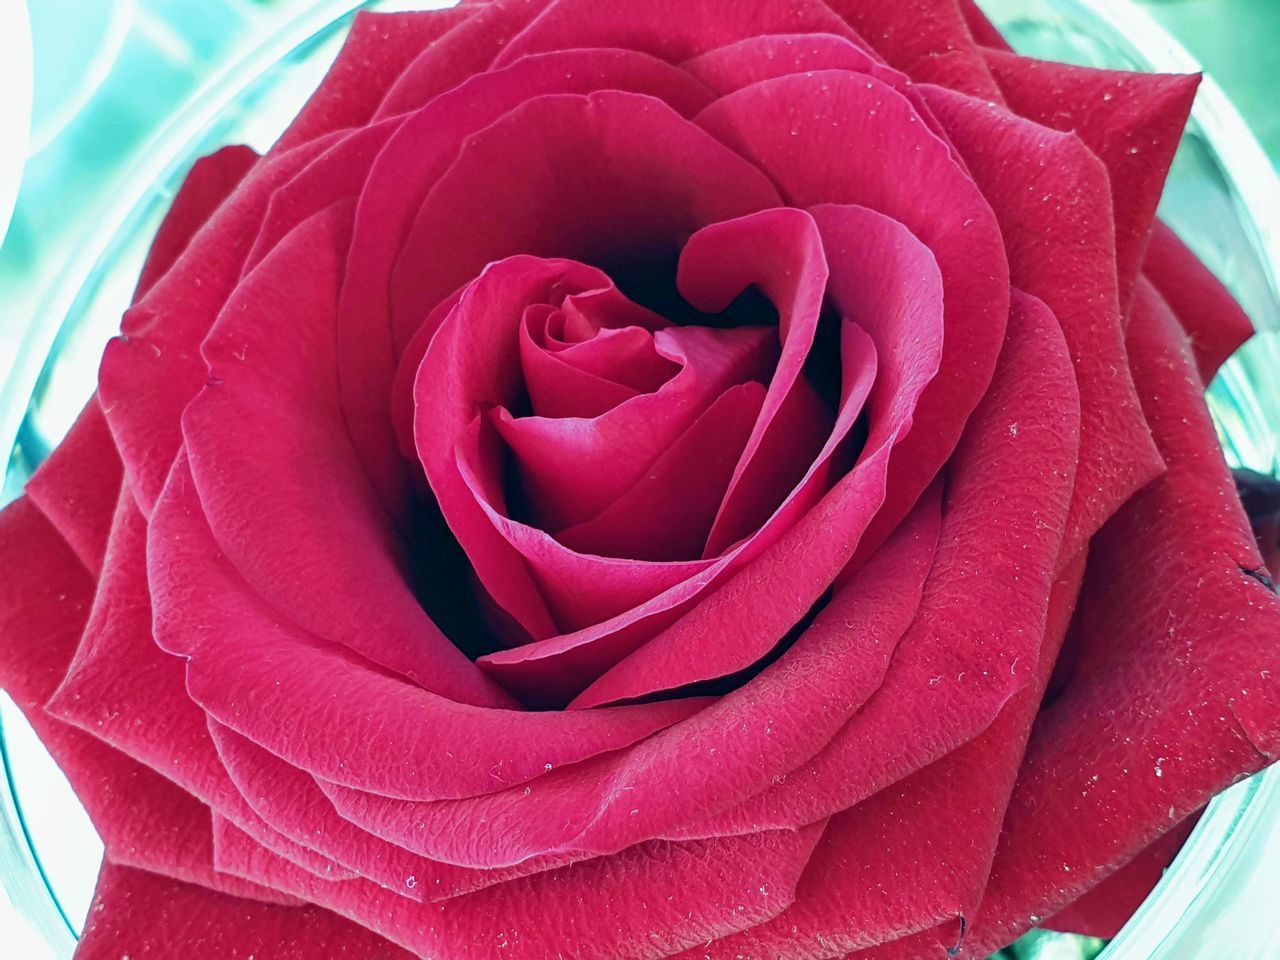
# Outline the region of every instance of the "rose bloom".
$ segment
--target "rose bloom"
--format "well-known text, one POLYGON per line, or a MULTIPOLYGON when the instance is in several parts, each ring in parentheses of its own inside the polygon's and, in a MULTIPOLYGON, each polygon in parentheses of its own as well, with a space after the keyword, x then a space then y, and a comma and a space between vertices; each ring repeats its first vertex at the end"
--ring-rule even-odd
POLYGON ((446 11, 359 17, 333 70, 269 154, 231 147, 196 163, 158 235, 89 406, 0 522, 0 677, 72 781, 105 842, 106 858, 78 958, 172 958, 981 958, 1035 924, 1109 935, 1149 891, 1211 795, 1273 760, 1280 745, 1280 610, 1207 416, 1202 387, 1252 328, 1226 292, 1153 215, 1198 79, 1089 70, 1015 57, 973 6, 953 0, 487 0, 446 11))

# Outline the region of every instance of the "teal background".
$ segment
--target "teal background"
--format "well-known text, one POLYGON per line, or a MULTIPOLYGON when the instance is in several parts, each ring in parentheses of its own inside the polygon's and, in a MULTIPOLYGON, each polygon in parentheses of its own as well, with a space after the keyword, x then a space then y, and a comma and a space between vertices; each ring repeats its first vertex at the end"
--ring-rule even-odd
POLYGON ((1280 166, 1280 109, 1277 104, 1280 88, 1277 73, 1280 67, 1280 0, 1139 0, 1197 59, 1224 89, 1244 116, 1274 164, 1280 166))

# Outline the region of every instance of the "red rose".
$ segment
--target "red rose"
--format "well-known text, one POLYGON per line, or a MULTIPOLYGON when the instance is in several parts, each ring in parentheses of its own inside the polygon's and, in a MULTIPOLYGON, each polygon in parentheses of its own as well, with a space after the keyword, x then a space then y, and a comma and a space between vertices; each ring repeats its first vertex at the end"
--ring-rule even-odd
POLYGON ((98 896, 78 957, 229 957, 981 957, 1039 922, 1106 933, 1143 897, 1209 796, 1276 757, 1279 608, 1206 414, 1201 385, 1251 329, 1228 295, 1153 215, 1197 79, 1094 71, 1014 57, 975 10, 950 0, 762 0, 752 3, 493 0, 443 12, 363 17, 321 88, 270 154, 230 148, 196 164, 156 241, 121 336, 107 346, 96 398, 1 522, 3 680, 73 781, 107 845, 98 896))

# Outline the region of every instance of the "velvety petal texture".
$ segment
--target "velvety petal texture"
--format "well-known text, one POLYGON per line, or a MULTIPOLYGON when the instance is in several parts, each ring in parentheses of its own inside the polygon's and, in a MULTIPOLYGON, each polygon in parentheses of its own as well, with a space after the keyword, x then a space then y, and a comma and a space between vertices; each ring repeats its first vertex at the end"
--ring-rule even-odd
POLYGON ((969 0, 654 0, 468 0, 447 10, 358 15, 330 73, 270 152, 228 147, 194 164, 162 224, 84 412, 0 517, 0 681, 69 777, 107 852, 77 958, 549 960, 981 958, 1036 925, 1111 936, 1148 894, 1214 793, 1274 760, 1280 747, 1280 607, 1273 590, 1279 498, 1272 478, 1228 471, 1203 398, 1204 386, 1253 329, 1231 296, 1154 213, 1199 80, 1094 70, 1019 58, 969 0))

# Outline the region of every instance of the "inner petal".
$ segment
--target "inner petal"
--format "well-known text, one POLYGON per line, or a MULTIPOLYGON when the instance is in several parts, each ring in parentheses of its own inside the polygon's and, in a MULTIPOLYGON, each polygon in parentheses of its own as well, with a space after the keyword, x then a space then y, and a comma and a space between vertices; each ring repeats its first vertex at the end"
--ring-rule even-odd
POLYGON ((534 303, 523 312, 520 334, 520 356, 531 413, 552 418, 595 417, 642 393, 653 393, 680 371, 679 364, 657 352, 651 333, 667 324, 662 318, 626 299, 613 287, 567 296, 561 304, 534 303))
POLYGON ((632 488, 656 461, 727 388, 749 381, 767 382, 777 361, 777 336, 769 327, 747 327, 724 330, 699 327, 671 327, 653 333, 653 350, 678 368, 678 372, 655 392, 640 394, 596 417, 519 416, 508 404, 495 408, 489 416, 513 455, 509 475, 519 496, 512 499, 512 517, 552 533, 591 519, 632 488))

